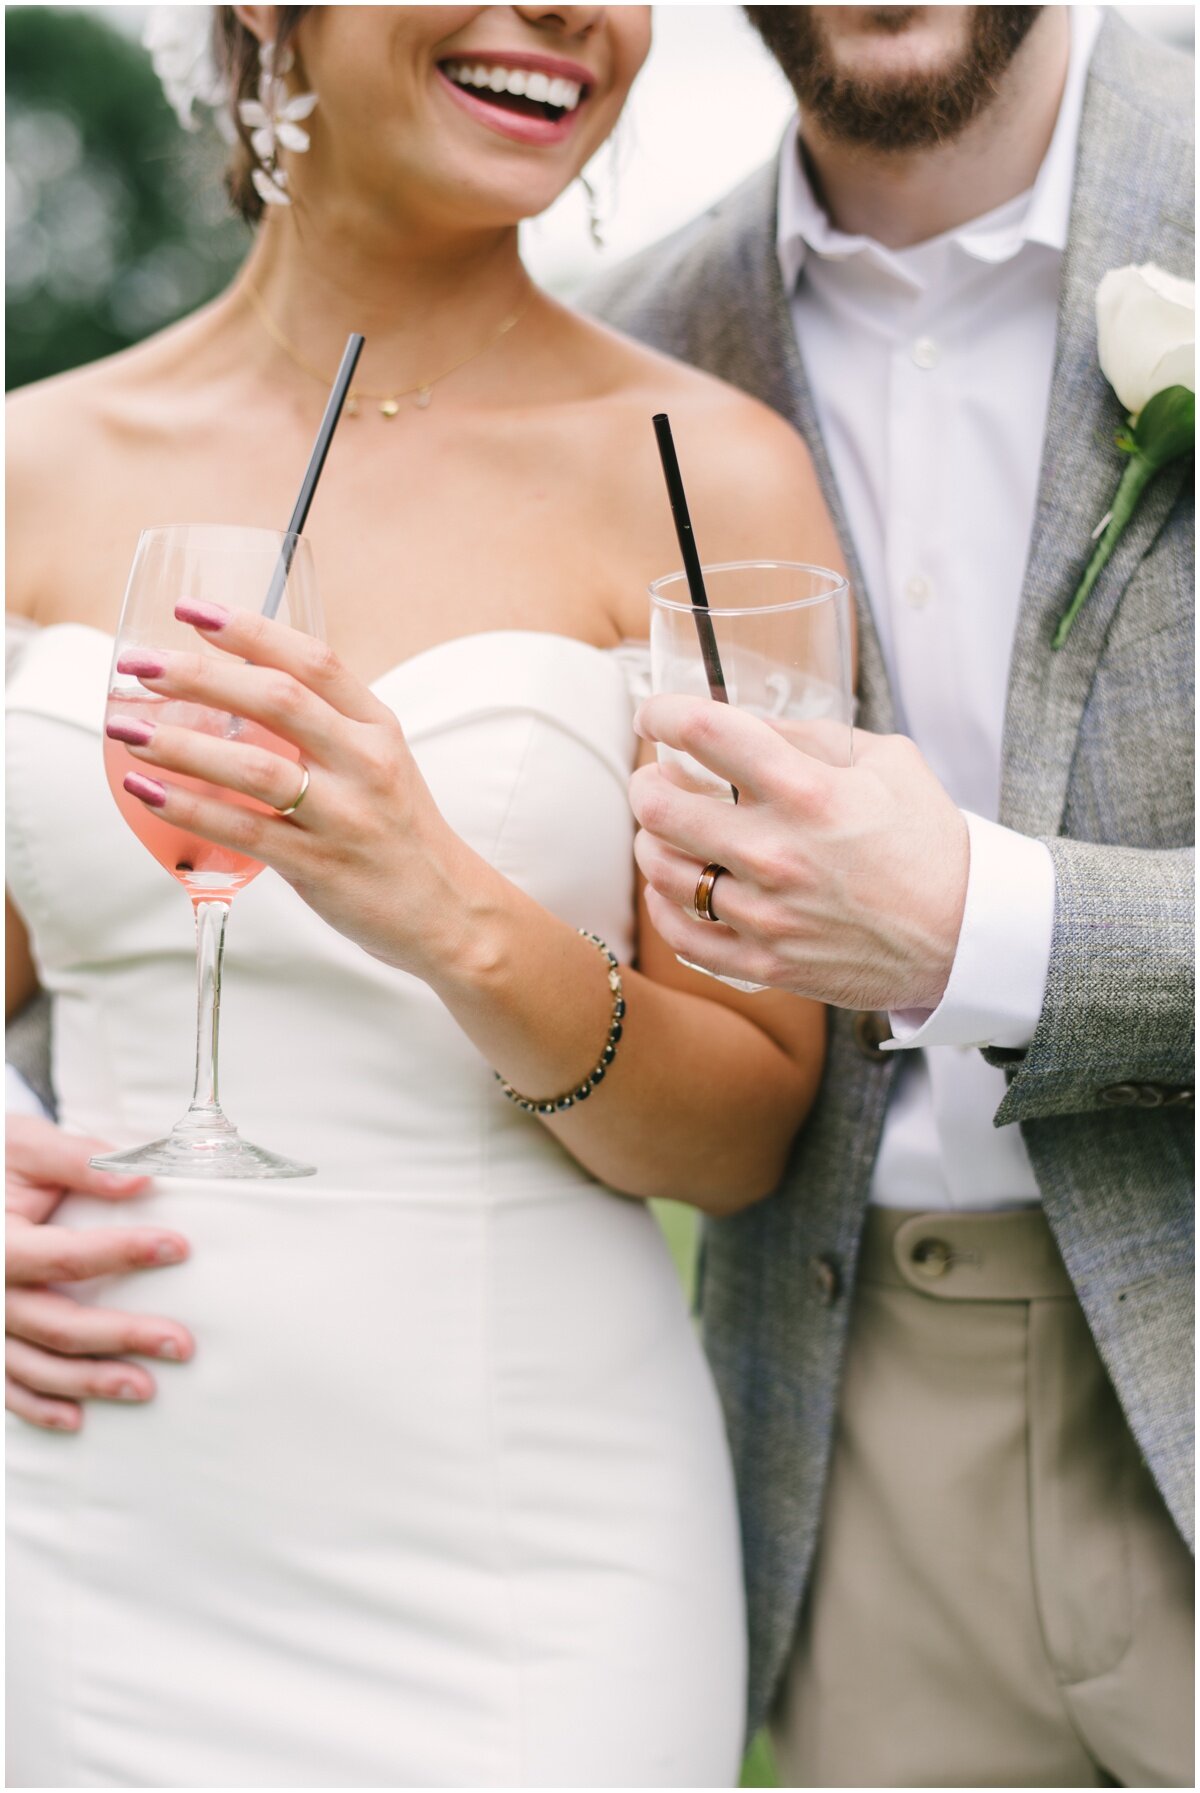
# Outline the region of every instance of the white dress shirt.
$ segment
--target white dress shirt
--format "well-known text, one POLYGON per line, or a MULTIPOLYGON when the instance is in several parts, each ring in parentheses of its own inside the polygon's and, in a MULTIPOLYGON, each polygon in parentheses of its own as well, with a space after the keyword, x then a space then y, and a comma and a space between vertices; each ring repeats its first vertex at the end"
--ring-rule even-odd
POLYGON ((41 1118, 51 1118, 48 1109, 20 1071, 13 1064, 5 1062, 5 1078, 6 1114, 18 1114, 41 1118))
POLYGON ((1010 659, 1032 530, 1055 350, 1057 305, 1088 63, 1101 20, 1100 8, 1072 8, 1070 63, 1054 135, 1032 188, 1004 206, 929 242, 898 251, 836 229, 812 193, 793 122, 781 156, 777 251, 818 418, 858 555, 901 729, 913 738, 968 821, 971 862, 962 930, 948 986, 936 1011, 892 1015, 893 1045, 908 1049, 887 1114, 871 1194, 889 1206, 1000 1208, 1038 1202, 1038 1187, 1018 1128, 992 1125, 1006 1081, 976 1050, 982 1044, 1019 1047, 1031 1040, 1043 1002, 1053 923, 1054 872, 1047 848, 998 824, 1002 736, 1010 659))

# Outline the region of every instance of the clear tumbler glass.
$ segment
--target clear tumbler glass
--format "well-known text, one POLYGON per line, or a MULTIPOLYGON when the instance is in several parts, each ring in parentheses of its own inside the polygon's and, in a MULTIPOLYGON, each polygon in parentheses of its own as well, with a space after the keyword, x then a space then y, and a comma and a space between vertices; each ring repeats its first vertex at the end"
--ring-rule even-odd
MULTIPOLYGON (((654 691, 712 697, 703 644, 706 617, 719 655, 728 702, 766 720, 786 725, 784 731, 798 748, 836 767, 851 764, 853 721, 851 605, 848 585, 843 574, 811 564, 775 561, 743 561, 702 568, 709 604, 706 614, 692 605, 684 572, 671 573, 650 585, 651 680, 654 691)), ((659 744, 658 757, 676 783, 720 801, 734 802, 733 789, 688 755, 659 744)), ((746 992, 764 987, 725 977, 721 981, 746 992)), ((681 961, 716 977, 691 961, 681 961)))

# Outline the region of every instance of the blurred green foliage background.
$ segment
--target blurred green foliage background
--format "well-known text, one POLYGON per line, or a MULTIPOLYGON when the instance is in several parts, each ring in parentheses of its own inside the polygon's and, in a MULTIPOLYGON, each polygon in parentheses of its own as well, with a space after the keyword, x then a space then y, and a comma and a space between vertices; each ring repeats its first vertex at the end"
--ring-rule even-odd
POLYGON ((247 249, 247 231, 229 212, 220 180, 225 148, 211 126, 190 136, 181 131, 143 49, 93 11, 53 6, 6 8, 6 390, 129 346, 207 300, 223 285, 247 249))

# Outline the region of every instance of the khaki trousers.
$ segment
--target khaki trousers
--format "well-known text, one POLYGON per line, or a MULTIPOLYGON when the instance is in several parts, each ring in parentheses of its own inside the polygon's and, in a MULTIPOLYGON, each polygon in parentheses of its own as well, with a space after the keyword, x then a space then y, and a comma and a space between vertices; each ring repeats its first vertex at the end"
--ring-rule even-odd
POLYGON ((1129 1432, 1042 1213, 910 1213, 877 1208, 869 1214, 815 1573, 773 1725, 780 1783, 797 1786, 1193 1786, 1193 1567, 1129 1432))

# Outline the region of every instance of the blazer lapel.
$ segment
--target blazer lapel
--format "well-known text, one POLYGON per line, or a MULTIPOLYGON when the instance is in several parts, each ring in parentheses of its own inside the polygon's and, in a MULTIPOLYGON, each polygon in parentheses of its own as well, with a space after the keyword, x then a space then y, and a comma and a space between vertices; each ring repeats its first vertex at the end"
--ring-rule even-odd
POLYGON ((1012 657, 1006 713, 1000 820, 1029 835, 1055 835, 1060 828, 1080 720, 1108 632, 1125 588, 1171 511, 1186 474, 1182 462, 1154 478, 1061 650, 1051 651, 1051 638, 1088 561, 1092 531, 1109 508, 1124 462, 1113 441, 1125 414, 1098 366, 1094 294, 1103 274, 1113 267, 1152 260, 1183 265, 1181 223, 1147 202, 1147 192, 1178 191, 1177 183, 1139 179, 1141 168, 1178 165, 1181 178, 1187 178, 1186 146, 1157 126, 1143 104, 1133 106, 1119 91, 1122 24, 1109 20, 1096 43, 1082 122, 1070 230, 1060 293, 1057 347, 1033 536, 1012 657))

